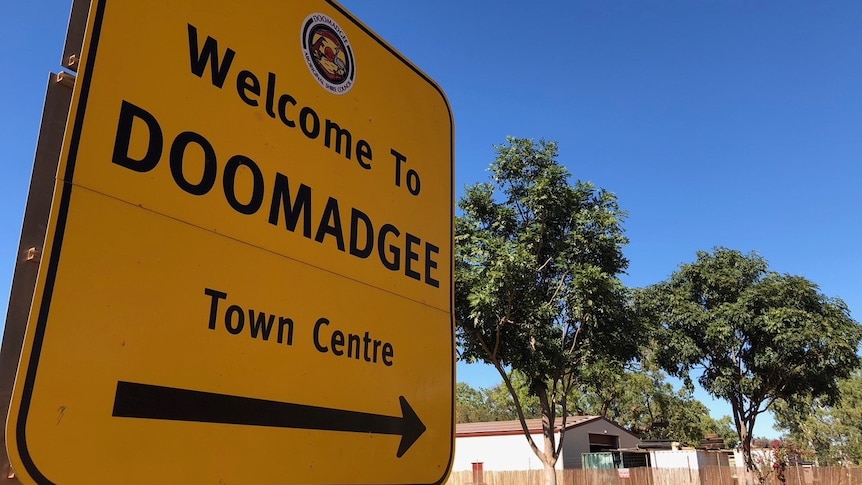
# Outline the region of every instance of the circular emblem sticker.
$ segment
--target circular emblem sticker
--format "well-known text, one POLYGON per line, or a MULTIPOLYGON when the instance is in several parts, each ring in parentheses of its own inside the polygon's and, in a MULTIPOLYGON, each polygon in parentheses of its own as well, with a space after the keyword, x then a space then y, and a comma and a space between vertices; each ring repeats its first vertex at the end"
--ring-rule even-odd
POLYGON ((308 16, 303 23, 301 35, 302 47, 306 63, 312 75, 322 87, 335 94, 343 94, 350 90, 354 82, 356 69, 352 50, 347 36, 338 24, 328 16, 320 13, 315 13, 308 16))

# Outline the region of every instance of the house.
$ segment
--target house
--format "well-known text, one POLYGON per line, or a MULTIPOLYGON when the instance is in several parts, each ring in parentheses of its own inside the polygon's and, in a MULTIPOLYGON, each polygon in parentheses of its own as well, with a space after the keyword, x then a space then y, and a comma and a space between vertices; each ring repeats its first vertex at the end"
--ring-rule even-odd
MULTIPOLYGON (((542 470, 544 466, 528 445, 520 421, 509 421, 470 423, 461 423, 456 426, 455 454, 452 471, 473 471, 478 463, 486 471, 542 470)), ((633 448, 637 446, 639 438, 606 418, 598 416, 573 416, 566 419, 566 428, 562 450, 556 465, 557 469, 582 468, 582 454, 624 448, 633 448)), ((526 423, 533 439, 540 450, 544 450, 541 419, 530 419, 526 423)), ((562 419, 557 419, 555 430, 559 442, 559 428, 562 424, 562 419)))

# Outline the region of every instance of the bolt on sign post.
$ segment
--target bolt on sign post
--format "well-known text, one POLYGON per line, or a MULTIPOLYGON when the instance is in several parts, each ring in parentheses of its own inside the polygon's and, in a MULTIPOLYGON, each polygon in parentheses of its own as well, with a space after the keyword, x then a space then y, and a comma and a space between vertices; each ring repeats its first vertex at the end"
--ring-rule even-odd
POLYGON ((11 463, 22 482, 44 484, 436 484, 446 480, 453 454, 454 356, 452 301, 453 189, 453 120, 442 89, 337 3, 325 1, 92 0, 33 300, 12 396, 6 438, 11 463))

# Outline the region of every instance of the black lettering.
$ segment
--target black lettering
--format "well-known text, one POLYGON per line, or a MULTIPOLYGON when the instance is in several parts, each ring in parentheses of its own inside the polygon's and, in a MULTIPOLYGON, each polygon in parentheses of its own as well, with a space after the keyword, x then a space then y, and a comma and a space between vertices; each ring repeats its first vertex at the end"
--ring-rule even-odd
MULTIPOLYGON (((344 354, 343 348, 345 343, 344 334, 339 330, 335 330, 331 337, 332 353, 337 356, 340 356, 344 354)), ((350 350, 348 346, 348 354, 350 350)))
POLYGON ((416 280, 420 280, 421 276, 420 273, 412 269, 411 261, 418 261, 419 257, 419 254, 413 250, 413 246, 421 243, 421 240, 417 237, 409 233, 405 233, 405 239, 406 243, 405 248, 405 263, 404 267, 405 271, 405 275, 416 280))
POLYGON ((266 97, 266 112, 270 117, 275 118, 275 114, 273 108, 275 93, 276 74, 269 72, 268 75, 268 79, 266 97))
POLYGON ((382 343, 380 340, 374 340, 373 358, 373 362, 377 364, 377 357, 379 353, 379 349, 382 343))
POLYGON ((384 224, 381 228, 378 238, 378 254, 383 265, 389 270, 396 271, 400 269, 400 249, 395 245, 389 245, 389 252, 395 258, 391 260, 387 259, 386 246, 386 239, 387 235, 392 234, 397 237, 400 236, 400 231, 394 226, 390 224, 384 224))
POLYGON ((327 119, 325 123, 325 133, 324 144, 327 148, 331 148, 332 138, 335 138, 335 152, 341 154, 342 146, 342 139, 345 139, 346 150, 344 155, 347 159, 351 159, 352 135, 347 129, 342 129, 338 124, 327 119))
MULTIPOLYGON (((371 343, 371 339, 367 330, 364 334, 363 343, 364 354, 364 358, 366 362, 371 362, 371 358, 368 353, 369 349, 369 344, 371 343)), ((376 357, 375 355, 375 359, 376 361, 376 357)))
POLYGON ((279 321, 277 343, 283 343, 283 341, 288 345, 292 345, 293 339, 294 323, 292 319, 284 317, 279 317, 279 321), (284 331, 285 327, 287 328, 286 342, 284 331))
POLYGON ((361 354, 360 349, 360 339, 359 335, 350 333, 352 334, 348 334, 348 357, 354 358, 358 360, 361 354))
POLYGON ((231 207, 238 212, 247 215, 254 214, 262 205, 264 194, 264 179, 260 169, 254 161, 242 155, 235 155, 229 159, 225 167, 223 178, 224 193, 231 207), (250 171, 252 176, 252 194, 249 202, 245 204, 239 201, 236 195, 236 177, 238 169, 242 166, 246 166, 250 171))
MULTIPOLYGON (((350 207, 349 235, 345 236, 339 200, 329 196, 322 211, 312 211, 312 188, 303 183, 291 190, 289 176, 275 171, 267 221, 274 226, 284 226, 289 232, 299 232, 298 225, 302 223, 301 234, 322 244, 331 236, 337 249, 360 259, 367 259, 376 251, 380 264, 392 271, 403 271, 405 276, 438 288, 439 247, 407 232, 401 241, 402 230, 392 224, 383 224, 378 231, 370 216, 358 208, 350 207)), ((225 200, 238 214, 251 215, 261 211, 268 189, 268 181, 257 162, 246 155, 232 155, 220 168, 214 146, 202 135, 193 131, 184 131, 175 136, 169 148, 168 161, 172 179, 181 190, 196 196, 206 195, 213 189, 220 174, 225 200)), ((162 129, 152 114, 129 102, 122 100, 119 112, 117 131, 113 149, 113 163, 137 172, 149 172, 159 163, 165 147, 162 129), (140 154, 131 145, 143 147, 144 138, 132 140, 132 136, 147 137, 146 153, 140 154)), ((328 147, 339 153, 346 150, 349 156, 352 137, 349 131, 327 119, 326 134, 328 147)), ((302 108, 298 122, 309 136, 319 136, 320 120, 311 108, 302 108)), ((216 298, 215 290, 207 289, 207 295, 213 298, 208 324, 210 329, 215 329, 221 310, 219 299, 226 300, 226 295, 216 298)), ((240 90, 249 100, 257 90, 254 75, 247 71, 241 71, 240 90)), ((231 334, 245 324, 233 307, 225 317, 231 334)), ((279 323, 279 340, 292 339, 292 320, 286 319, 279 323)), ((403 156, 393 149, 396 159, 396 171, 405 175, 410 186, 410 171, 399 170, 403 156)), ((252 328, 251 333, 271 335, 274 321, 265 327, 252 328)), ((288 95, 281 95, 279 104, 286 110, 288 105, 295 105, 296 101, 288 95)), ((365 146, 361 139, 356 147, 365 146)))
POLYGON ((390 149, 391 154, 395 157, 395 185, 399 187, 401 186, 401 174, 402 164, 406 162, 407 160, 406 156, 403 155, 394 149, 390 149))
POLYGON ((247 95, 249 91, 256 96, 254 97, 259 97, 261 93, 260 88, 260 82, 256 76, 251 72, 247 70, 243 70, 237 75, 236 85, 238 94, 245 103, 251 106, 258 106, 259 104, 258 100, 247 95))
POLYGON ((191 131, 187 131, 179 134, 172 144, 170 151, 170 167, 174 180, 179 187, 188 193, 199 196, 208 193, 215 184, 217 168, 216 156, 213 146, 201 135, 191 131), (202 148, 204 156, 204 169, 200 182, 193 184, 187 180, 183 171, 186 147, 191 143, 195 143, 202 148))
MULTIPOLYGON (((276 321, 276 315, 252 309, 248 309, 249 334, 252 339, 260 339, 264 341, 269 341, 276 321)), ((245 327, 246 320, 245 311, 240 305, 230 304, 224 312, 223 319, 225 328, 231 335, 240 335, 245 327)), ((227 293, 205 287, 204 293, 211 297, 208 328, 214 331, 218 325, 217 320, 220 315, 219 301, 227 299, 227 293)), ((277 340, 279 344, 284 343, 291 346, 293 342, 293 320, 283 316, 278 318, 278 331, 277 340)))
POLYGON ((425 249, 425 282, 431 286, 439 289, 439 281, 432 277, 431 271, 439 266, 433 257, 432 259, 432 254, 439 254, 439 248, 431 243, 426 242, 425 249))
POLYGON ((300 114, 300 127, 303 133, 310 139, 315 139, 319 136, 320 128, 320 121, 316 112, 311 108, 306 106, 301 109, 300 114), (307 121, 310 117, 312 121, 312 127, 309 130, 307 121))
POLYGON ((307 238, 311 239, 311 188, 301 183, 294 203, 290 199, 290 191, 289 180, 287 176, 277 172, 276 175, 268 223, 278 226, 280 207, 284 212, 284 218, 286 229, 294 233, 301 213, 303 216, 303 235, 307 238))
POLYGON ((407 187, 409 192, 414 196, 418 196, 421 190, 421 181, 419 175, 417 171, 413 169, 408 169, 406 175, 407 187))
POLYGON ((319 318, 314 326, 313 337, 315 348, 322 353, 331 353, 336 356, 344 356, 348 358, 371 363, 377 363, 379 359, 383 361, 385 365, 389 366, 393 364, 394 349, 391 344, 371 337, 369 330, 362 333, 345 333, 339 329, 334 329, 328 339, 328 347, 323 342, 327 341, 321 328, 330 324, 329 320, 325 318, 319 318))
POLYGON ((314 345, 319 352, 326 353, 329 349, 325 346, 321 344, 319 338, 319 334, 321 327, 329 325, 330 321, 325 318, 319 318, 315 324, 313 334, 314 345))
POLYGON ((225 325, 228 332, 234 335, 240 334, 244 328, 245 318, 243 310, 239 305, 230 305, 225 314, 225 325), (236 321, 237 320, 236 326, 234 326, 234 318, 232 315, 237 315, 236 321))
POLYGON ((341 251, 345 251, 345 246, 342 225, 338 205, 338 201, 331 197, 328 200, 314 240, 322 244, 327 234, 336 237, 337 248, 341 251))
POLYGON ((163 137, 161 129, 155 117, 148 112, 124 100, 121 105, 112 158, 113 163, 141 173, 153 170, 160 160, 163 146, 163 137), (147 151, 142 158, 138 160, 130 157, 128 153, 131 139, 131 134, 135 119, 139 119, 144 122, 148 129, 149 134, 147 151))
POLYGON ((281 120, 286 126, 291 127, 295 127, 295 122, 291 120, 287 117, 287 105, 290 104, 296 106, 297 102, 294 98, 287 94, 283 94, 279 99, 278 108, 278 114, 281 120))
POLYGON ((197 30, 195 26, 188 24, 188 31, 190 55, 191 72, 199 77, 203 78, 203 74, 206 68, 207 62, 210 62, 212 84, 218 88, 222 88, 235 55, 235 51, 229 48, 226 49, 222 65, 219 65, 218 45, 216 40, 208 35, 202 48, 199 53, 197 30))
MULTIPOLYGON (((280 120, 287 127, 294 128, 298 124, 303 134, 310 139, 318 139, 324 129, 324 145, 328 148, 350 160, 355 152, 358 164, 365 170, 371 170, 373 156, 371 144, 366 140, 360 139, 353 145, 353 135, 349 129, 328 118, 322 119, 311 106, 303 106, 295 118, 290 117, 289 108, 298 106, 297 99, 286 93, 279 93, 277 85, 277 72, 268 72, 265 79, 250 70, 238 68, 235 81, 236 90, 240 99, 249 106, 255 107, 262 106, 269 117, 280 120)), ((189 47, 189 65, 192 74, 203 79, 208 69, 210 73, 209 79, 214 87, 221 89, 228 77, 237 54, 230 46, 220 50, 217 39, 208 35, 201 46, 198 30, 193 24, 187 24, 189 47)))
POLYGON ((356 147, 357 161, 361 167, 367 170, 371 169, 372 165, 364 160, 364 159, 368 159, 369 162, 372 160, 372 149, 369 143, 365 139, 360 139, 357 143, 356 147))
POLYGON ((212 330, 216 329, 216 321, 218 306, 218 300, 222 300, 227 298, 227 293, 221 292, 213 289, 205 288, 204 294, 212 297, 210 308, 209 321, 208 328, 212 330))
POLYGON ((388 342, 383 344, 382 358, 383 362, 386 366, 393 366, 394 349, 392 345, 388 342))
POLYGON ((368 215, 358 209, 352 208, 351 213, 350 240, 350 254, 360 258, 368 258, 373 250, 374 237, 374 231, 372 223, 368 215), (364 231, 365 235, 365 243, 363 248, 358 247, 359 238, 359 221, 362 221, 365 227, 364 231))
POLYGON ((248 309, 249 317, 251 338, 257 338, 260 333, 263 340, 268 341, 274 323, 275 315, 262 312, 258 312, 256 318, 254 309, 248 309))

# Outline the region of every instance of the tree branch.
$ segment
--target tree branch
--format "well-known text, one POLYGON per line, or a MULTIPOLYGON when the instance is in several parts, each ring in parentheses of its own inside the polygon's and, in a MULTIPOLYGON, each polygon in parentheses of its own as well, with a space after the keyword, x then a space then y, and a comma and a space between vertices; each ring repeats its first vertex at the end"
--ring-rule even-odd
POLYGON ((515 407, 521 426, 530 447, 536 455, 541 459, 543 454, 539 450, 531 435, 530 431, 526 424, 526 420, 520 400, 511 382, 510 376, 502 367, 497 361, 493 364, 501 376, 505 385, 513 399, 513 403, 515 407))

